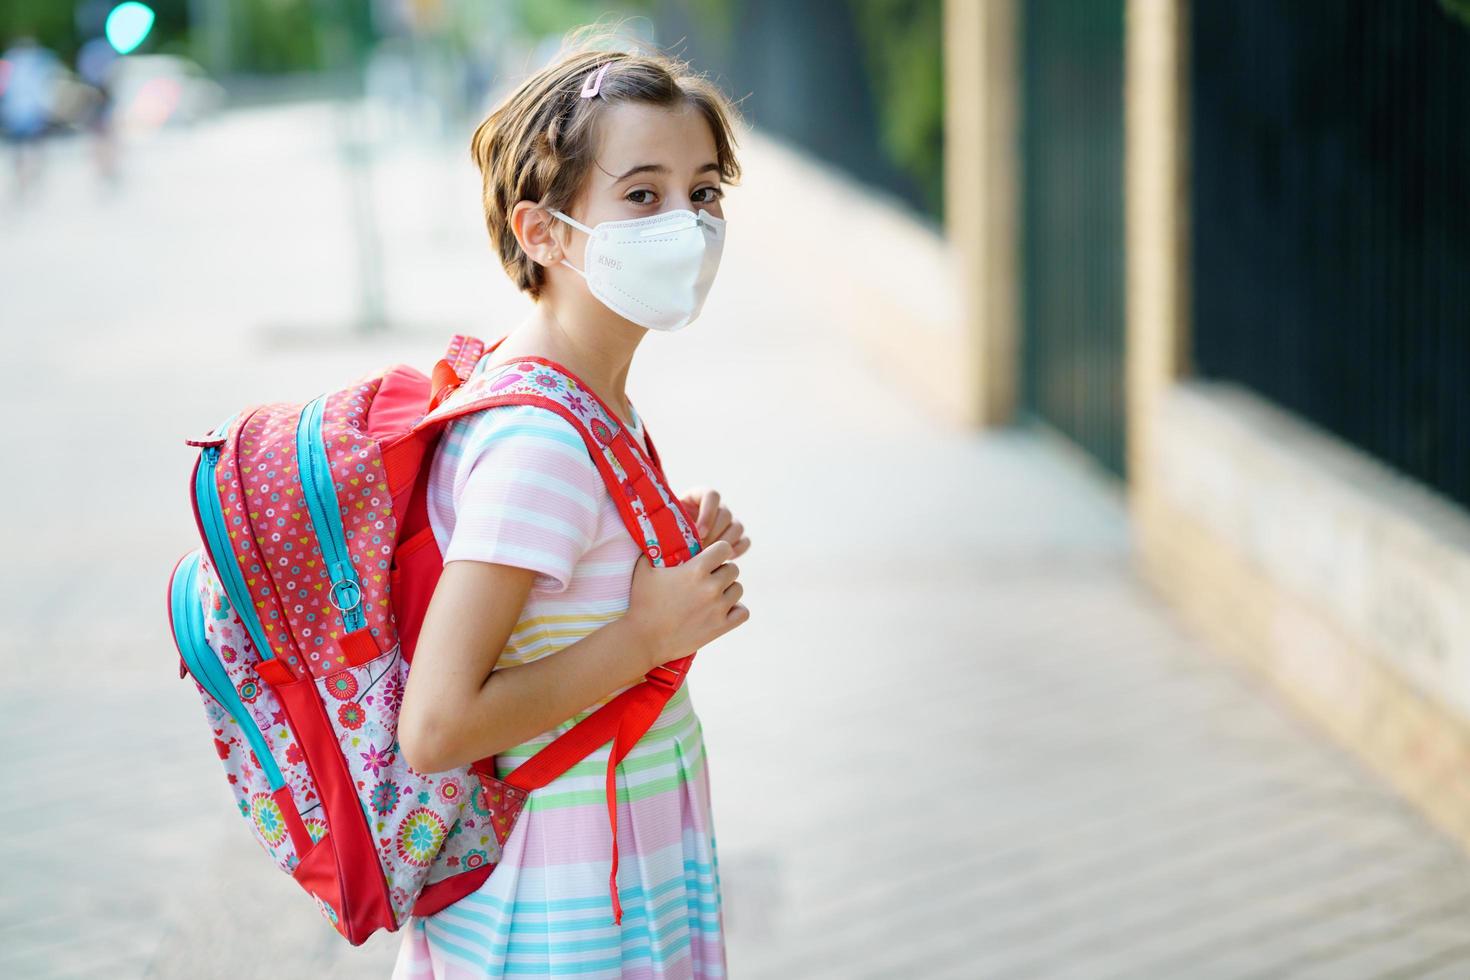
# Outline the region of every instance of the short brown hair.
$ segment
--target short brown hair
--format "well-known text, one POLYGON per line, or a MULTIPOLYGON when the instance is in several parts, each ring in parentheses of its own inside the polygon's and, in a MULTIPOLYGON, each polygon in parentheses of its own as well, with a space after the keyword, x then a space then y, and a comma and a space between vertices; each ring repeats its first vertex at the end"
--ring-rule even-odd
POLYGON ((510 215, 516 203, 528 199, 565 212, 572 206, 594 161, 598 137, 597 121, 611 104, 633 102, 672 107, 692 106, 703 114, 712 131, 721 180, 738 184, 741 169, 734 155, 734 125, 740 118, 734 106, 708 78, 692 70, 686 61, 661 53, 641 53, 593 46, 604 41, 573 36, 576 41, 507 96, 476 129, 471 142, 471 154, 482 175, 482 199, 487 229, 501 262, 519 289, 538 300, 545 281, 545 270, 522 250, 510 226, 510 215), (591 71, 611 62, 600 84, 600 97, 584 98, 579 94, 591 71))

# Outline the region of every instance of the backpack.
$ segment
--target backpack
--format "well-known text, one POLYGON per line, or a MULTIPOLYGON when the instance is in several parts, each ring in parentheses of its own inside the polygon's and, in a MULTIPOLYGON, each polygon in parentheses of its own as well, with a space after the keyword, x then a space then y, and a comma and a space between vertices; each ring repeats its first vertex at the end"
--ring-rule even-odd
POLYGON ((476 338, 457 334, 429 377, 405 364, 367 375, 306 402, 249 406, 187 444, 199 449, 189 487, 201 544, 178 559, 169 577, 169 622, 179 655, 179 678, 192 677, 239 812, 266 853, 307 892, 336 931, 356 947, 380 929, 395 931, 412 915, 431 915, 475 890, 491 875, 528 796, 610 740, 606 803, 613 837, 609 883, 615 923, 622 920, 617 891, 616 768, 685 679, 693 653, 659 666, 500 779, 493 756, 444 772, 420 773, 402 761, 396 737, 397 719, 419 629, 444 564, 425 507, 432 452, 449 420, 493 405, 530 403, 562 415, 578 429, 631 535, 656 567, 680 564, 701 549, 694 522, 667 484, 651 435, 640 446, 601 399, 564 366, 534 355, 501 362, 471 375, 487 348, 476 338))

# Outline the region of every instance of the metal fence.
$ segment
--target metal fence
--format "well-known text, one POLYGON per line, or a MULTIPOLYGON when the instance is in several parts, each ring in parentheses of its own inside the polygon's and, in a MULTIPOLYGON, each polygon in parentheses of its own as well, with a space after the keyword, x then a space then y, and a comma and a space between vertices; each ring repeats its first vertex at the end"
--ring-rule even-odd
POLYGON ((1115 474, 1125 475, 1124 371, 1123 100, 1124 22, 1122 0, 1047 0, 1021 6, 1023 203, 1022 361, 1021 418, 1039 419, 1068 437, 1115 474))
POLYGON ((1198 375, 1240 382, 1470 507, 1470 111, 1470 29, 1432 0, 1235 0, 1191 5, 1190 72, 1193 366, 1198 375))
MULTIPOLYGON (((740 110, 751 124, 839 167, 865 183, 915 208, 914 215, 937 231, 942 230, 942 207, 926 198, 924 182, 885 152, 882 88, 890 83, 877 72, 883 61, 865 34, 858 7, 870 0, 706 0, 693 4, 677 0, 658 0, 652 5, 659 44, 709 75, 738 102, 740 110)), ((936 30, 931 40, 921 34, 892 38, 888 54, 894 57, 914 43, 938 62, 941 38, 936 30)), ((940 0, 896 0, 883 6, 928 14, 915 20, 937 22, 940 0)), ((942 145, 934 146, 935 160, 942 156, 942 145)), ((891 84, 918 84, 899 78, 891 84)), ((933 107, 937 121, 941 107, 933 107)))

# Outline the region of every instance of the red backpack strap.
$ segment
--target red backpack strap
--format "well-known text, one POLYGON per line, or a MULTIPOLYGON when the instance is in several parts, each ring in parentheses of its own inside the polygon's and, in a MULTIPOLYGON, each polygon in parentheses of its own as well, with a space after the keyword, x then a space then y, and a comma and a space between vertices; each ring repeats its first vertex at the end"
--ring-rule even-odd
POLYGON ((455 390, 469 378, 478 362, 488 350, 493 350, 504 340, 505 335, 487 348, 481 340, 470 335, 456 334, 451 340, 444 356, 434 367, 431 375, 430 398, 426 413, 431 413, 455 390))
POLYGON ((470 335, 457 334, 452 337, 443 359, 447 362, 460 379, 467 379, 486 349, 482 340, 470 335))

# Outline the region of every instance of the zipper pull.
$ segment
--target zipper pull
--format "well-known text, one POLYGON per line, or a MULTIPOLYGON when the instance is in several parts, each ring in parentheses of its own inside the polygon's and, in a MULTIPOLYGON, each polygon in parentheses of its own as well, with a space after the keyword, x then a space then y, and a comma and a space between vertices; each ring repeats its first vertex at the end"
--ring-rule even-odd
POLYGON ((347 613, 356 608, 361 600, 361 589, 343 570, 344 566, 341 562, 333 564, 330 574, 333 582, 329 590, 329 600, 340 612, 347 613))
POLYGON ((212 430, 209 435, 201 438, 185 440, 186 445, 203 448, 208 447, 213 447, 217 449, 226 441, 226 434, 230 425, 234 420, 235 416, 231 416, 212 430))

